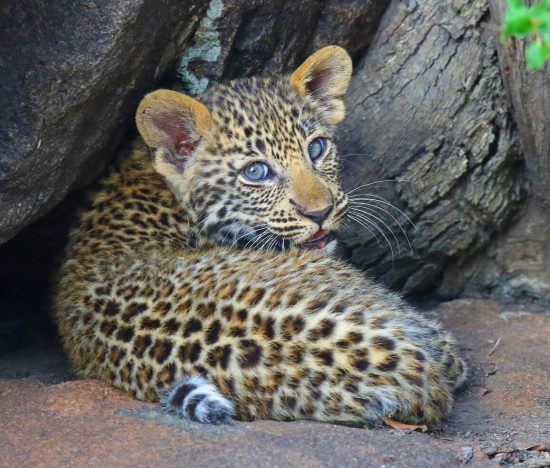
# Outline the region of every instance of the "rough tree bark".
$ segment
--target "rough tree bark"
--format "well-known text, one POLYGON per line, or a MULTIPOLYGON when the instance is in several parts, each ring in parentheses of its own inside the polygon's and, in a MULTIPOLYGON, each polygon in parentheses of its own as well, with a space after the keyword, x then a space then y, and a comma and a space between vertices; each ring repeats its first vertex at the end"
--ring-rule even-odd
MULTIPOLYGON (((356 263, 395 288, 409 293, 433 288, 441 274, 458 260, 480 251, 510 219, 522 197, 522 161, 518 151, 517 136, 507 108, 504 90, 499 71, 494 34, 487 28, 488 4, 486 0, 467 0, 457 1, 425 0, 418 3, 394 1, 386 13, 376 38, 358 67, 348 98, 348 117, 342 129, 339 145, 346 157, 345 183, 349 189, 372 181, 389 179, 404 180, 408 182, 374 184, 354 192, 382 195, 405 211, 416 225, 416 230, 395 210, 380 201, 368 200, 371 224, 374 216, 384 219, 393 232, 367 224, 371 231, 354 229, 344 237, 347 255, 356 263), (413 246, 410 250, 400 228, 382 209, 387 209, 402 222, 413 246)), ((361 214, 351 213, 361 221, 361 214)))
MULTIPOLYGON (((506 297, 525 297, 533 299, 550 301, 550 114, 550 65, 542 71, 528 71, 524 60, 527 43, 523 40, 514 39, 498 46, 502 74, 511 106, 510 110, 517 125, 525 160, 526 174, 529 184, 529 197, 518 218, 511 228, 497 237, 484 254, 468 261, 449 272, 446 283, 464 284, 464 292, 469 293, 483 290, 494 295, 506 297)), ((501 22, 507 3, 503 0, 490 0, 491 14, 495 29, 501 22)))

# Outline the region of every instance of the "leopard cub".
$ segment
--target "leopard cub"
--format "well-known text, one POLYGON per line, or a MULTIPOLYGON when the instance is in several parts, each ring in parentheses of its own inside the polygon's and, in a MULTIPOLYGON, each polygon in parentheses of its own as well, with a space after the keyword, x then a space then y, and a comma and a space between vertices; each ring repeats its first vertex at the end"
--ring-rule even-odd
POLYGON ((348 200, 339 183, 337 148, 334 143, 335 125, 344 118, 343 96, 350 81, 352 66, 347 52, 331 45, 310 56, 291 76, 242 79, 213 87, 198 100, 173 91, 160 90, 143 97, 135 118, 141 137, 91 195, 91 209, 83 213, 78 227, 72 233, 56 291, 55 315, 64 347, 80 376, 102 379, 142 400, 160 401, 167 409, 184 418, 206 423, 267 418, 282 420, 306 419, 347 423, 374 422, 387 416, 404 422, 433 424, 450 410, 453 390, 464 380, 464 367, 451 336, 435 323, 421 316, 394 294, 368 280, 359 270, 329 255, 335 245, 334 235, 346 215, 348 200))

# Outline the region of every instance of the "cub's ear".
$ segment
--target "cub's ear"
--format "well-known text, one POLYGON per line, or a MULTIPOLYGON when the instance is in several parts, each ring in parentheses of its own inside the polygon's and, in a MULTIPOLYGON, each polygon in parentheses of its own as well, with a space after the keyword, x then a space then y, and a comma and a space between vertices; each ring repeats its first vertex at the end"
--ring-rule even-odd
POLYGON ((154 165, 159 172, 166 176, 178 174, 182 174, 204 136, 211 128, 212 120, 208 109, 198 101, 186 95, 170 90, 157 90, 145 96, 139 105, 136 115, 136 121, 137 127, 146 144, 156 150, 154 165))
POLYGON ((308 97, 320 103, 325 110, 329 120, 333 125, 339 122, 344 118, 345 112, 343 98, 350 82, 352 71, 352 62, 347 52, 339 46, 328 46, 321 49, 309 57, 291 76, 290 83, 304 99, 308 97))

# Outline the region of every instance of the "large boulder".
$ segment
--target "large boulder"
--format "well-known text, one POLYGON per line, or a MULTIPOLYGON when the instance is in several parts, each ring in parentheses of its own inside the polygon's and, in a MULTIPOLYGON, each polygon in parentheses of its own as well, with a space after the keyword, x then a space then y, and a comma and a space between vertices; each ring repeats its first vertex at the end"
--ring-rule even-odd
POLYGON ((0 5, 0 244, 6 241, 26 225, 63 199, 71 187, 88 182, 99 174, 126 134, 136 105, 143 93, 152 88, 173 64, 206 5, 204 1, 160 0, 111 0, 75 1, 7 0, 0 5))

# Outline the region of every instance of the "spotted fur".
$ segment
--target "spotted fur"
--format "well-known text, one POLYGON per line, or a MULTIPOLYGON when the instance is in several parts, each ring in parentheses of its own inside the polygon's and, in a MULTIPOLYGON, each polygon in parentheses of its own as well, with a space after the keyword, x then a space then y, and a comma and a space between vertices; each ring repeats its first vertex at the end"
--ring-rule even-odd
POLYGON ((103 181, 72 235, 57 287, 55 314, 65 349, 80 375, 103 379, 143 400, 161 401, 176 414, 203 422, 223 422, 233 414, 240 419, 314 420, 340 422, 370 422, 389 416, 407 422, 437 422, 450 410, 453 388, 463 380, 464 368, 452 338, 435 323, 421 316, 394 294, 368 280, 359 271, 323 251, 299 248, 317 231, 335 232, 346 212, 347 200, 338 181, 338 159, 335 145, 331 141, 323 158, 313 163, 307 156, 307 143, 320 134, 330 140, 336 123, 343 118, 342 96, 349 82, 351 63, 344 50, 332 46, 315 53, 290 77, 243 79, 214 88, 201 98, 204 104, 174 92, 159 91, 144 98, 136 117, 142 137, 103 181), (241 169, 255 159, 269 162, 277 178, 260 184, 244 180, 241 169), (332 203, 330 212, 320 225, 301 213, 322 208, 332 203))

